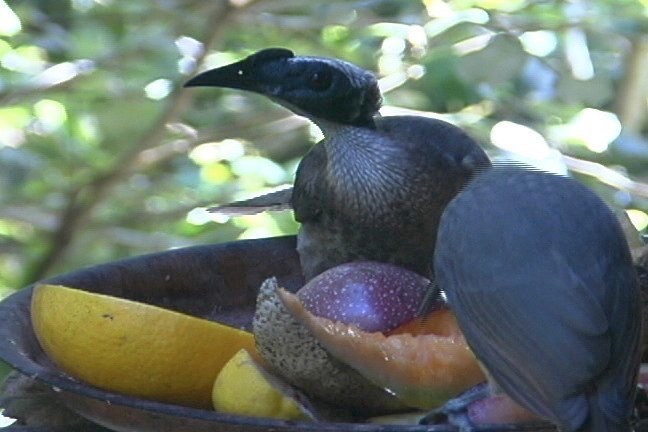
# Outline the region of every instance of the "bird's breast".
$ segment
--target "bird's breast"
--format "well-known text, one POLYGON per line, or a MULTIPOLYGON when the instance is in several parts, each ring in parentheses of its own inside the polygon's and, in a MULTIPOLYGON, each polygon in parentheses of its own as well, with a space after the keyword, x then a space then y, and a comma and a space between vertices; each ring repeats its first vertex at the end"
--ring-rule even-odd
POLYGON ((328 158, 325 176, 330 188, 333 192, 331 196, 335 200, 334 207, 342 211, 348 210, 353 215, 364 214, 369 218, 378 217, 396 207, 402 207, 412 193, 413 180, 404 155, 390 139, 372 131, 362 131, 359 127, 326 141, 328 158))

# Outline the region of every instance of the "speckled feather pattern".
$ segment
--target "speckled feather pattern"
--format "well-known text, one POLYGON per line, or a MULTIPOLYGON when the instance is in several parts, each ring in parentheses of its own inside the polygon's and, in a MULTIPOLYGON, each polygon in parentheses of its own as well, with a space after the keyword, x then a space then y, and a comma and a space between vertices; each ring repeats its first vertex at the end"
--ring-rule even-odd
POLYGON ((302 223, 298 237, 298 247, 305 277, 309 279, 327 269, 346 262, 361 260, 381 261, 400 265, 427 277, 431 276, 431 264, 439 219, 444 207, 469 179, 477 168, 490 164, 483 150, 461 130, 445 122, 427 118, 401 116, 376 119, 376 129, 336 124, 324 121, 318 123, 325 133, 326 139, 314 147, 304 158, 297 173, 293 195, 293 204, 296 219, 302 223))

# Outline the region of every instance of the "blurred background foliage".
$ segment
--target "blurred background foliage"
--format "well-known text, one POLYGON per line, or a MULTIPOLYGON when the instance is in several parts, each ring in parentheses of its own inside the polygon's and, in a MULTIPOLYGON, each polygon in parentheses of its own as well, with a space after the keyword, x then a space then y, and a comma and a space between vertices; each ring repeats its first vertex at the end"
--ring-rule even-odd
POLYGON ((302 55, 333 56, 349 60, 376 72, 385 93, 384 115, 407 112, 440 117, 466 128, 495 157, 512 157, 581 178, 621 211, 625 210, 639 231, 648 225, 648 0, 591 0, 555 1, 499 0, 369 0, 312 2, 289 0, 146 0, 134 2, 110 0, 0 0, 0 296, 42 277, 117 258, 177 247, 296 232, 296 225, 290 212, 229 219, 207 214, 203 207, 249 196, 291 182, 297 162, 320 136, 312 126, 260 96, 216 89, 184 89, 181 84, 197 71, 233 61, 264 47, 285 46, 302 55))

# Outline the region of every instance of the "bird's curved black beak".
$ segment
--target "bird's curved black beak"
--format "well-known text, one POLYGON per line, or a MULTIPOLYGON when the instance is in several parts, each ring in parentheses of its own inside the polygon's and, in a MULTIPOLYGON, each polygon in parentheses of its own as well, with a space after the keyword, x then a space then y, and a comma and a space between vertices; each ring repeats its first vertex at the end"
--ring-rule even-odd
POLYGON ((266 84, 267 79, 266 75, 266 65, 278 61, 289 58, 294 57, 294 53, 288 49, 280 48, 269 48, 257 52, 237 62, 201 73, 195 76, 185 83, 183 87, 195 87, 202 86, 231 88, 259 92, 263 92, 262 84, 266 84))

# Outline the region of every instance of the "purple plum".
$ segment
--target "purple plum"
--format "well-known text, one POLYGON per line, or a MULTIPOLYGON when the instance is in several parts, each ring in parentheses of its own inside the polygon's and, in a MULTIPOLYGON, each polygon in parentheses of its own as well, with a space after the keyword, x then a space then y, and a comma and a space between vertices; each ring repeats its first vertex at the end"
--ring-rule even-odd
POLYGON ((317 316, 344 323, 358 326, 361 330, 369 332, 387 332, 411 320, 415 317, 429 284, 428 279, 412 271, 390 264, 368 261, 359 261, 340 265, 324 272, 314 278, 298 291, 297 296, 307 310, 317 316))

